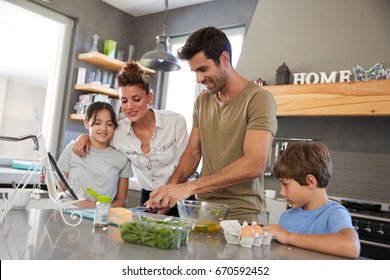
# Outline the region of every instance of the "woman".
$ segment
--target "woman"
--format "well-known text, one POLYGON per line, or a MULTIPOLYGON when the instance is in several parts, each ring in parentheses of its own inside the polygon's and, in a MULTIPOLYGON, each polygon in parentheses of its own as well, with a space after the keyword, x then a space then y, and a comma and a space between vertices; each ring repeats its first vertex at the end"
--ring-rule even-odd
MULTIPOLYGON (((153 101, 153 95, 150 89, 149 79, 141 68, 136 62, 129 61, 123 69, 117 74, 117 80, 121 109, 127 118, 119 122, 118 128, 115 132, 110 144, 131 160, 133 172, 138 184, 141 188, 141 206, 149 199, 149 193, 160 186, 166 184, 169 178, 175 169, 188 141, 188 134, 185 120, 183 116, 174 112, 162 110, 156 110, 150 107, 153 101)), ((73 147, 73 151, 84 157, 89 148, 88 139, 84 136, 80 136, 73 147)), ((170 210, 167 208, 159 211, 160 214, 177 215, 177 209, 173 208, 170 210)))

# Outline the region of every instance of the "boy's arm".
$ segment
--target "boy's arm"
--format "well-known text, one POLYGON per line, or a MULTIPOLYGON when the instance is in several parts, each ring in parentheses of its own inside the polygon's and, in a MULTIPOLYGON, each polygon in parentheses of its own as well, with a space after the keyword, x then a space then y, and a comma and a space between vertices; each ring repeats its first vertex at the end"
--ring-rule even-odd
POLYGON ((359 257, 360 251, 360 244, 359 239, 357 233, 353 229, 345 228, 334 234, 290 234, 288 238, 288 244, 299 247, 307 249, 321 252, 329 254, 336 255, 349 258, 355 258, 359 257))
POLYGON ((360 251, 360 242, 357 233, 353 229, 345 228, 334 234, 296 234, 287 231, 278 225, 264 225, 263 230, 273 234, 277 241, 283 244, 290 245, 306 249, 324 253, 353 259, 359 257, 360 251))

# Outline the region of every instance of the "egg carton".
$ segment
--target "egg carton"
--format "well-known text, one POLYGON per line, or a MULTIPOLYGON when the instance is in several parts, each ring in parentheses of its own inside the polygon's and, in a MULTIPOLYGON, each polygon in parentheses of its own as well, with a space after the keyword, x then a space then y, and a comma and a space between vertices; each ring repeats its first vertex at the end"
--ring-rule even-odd
POLYGON ((246 236, 240 236, 240 232, 242 225, 236 220, 223 220, 220 224, 224 231, 224 236, 227 243, 241 246, 246 248, 250 248, 253 246, 259 247, 260 246, 269 246, 274 235, 266 231, 262 236, 256 233, 254 237, 246 236))

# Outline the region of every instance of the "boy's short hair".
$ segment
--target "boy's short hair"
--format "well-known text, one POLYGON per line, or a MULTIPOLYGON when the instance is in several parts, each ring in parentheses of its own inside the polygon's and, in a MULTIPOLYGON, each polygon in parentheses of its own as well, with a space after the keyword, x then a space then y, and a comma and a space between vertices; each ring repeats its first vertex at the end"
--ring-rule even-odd
POLYGON ((288 145, 285 151, 284 150, 272 169, 276 178, 280 178, 293 179, 303 186, 308 185, 306 178, 307 174, 311 174, 316 178, 318 183, 317 188, 326 188, 329 184, 332 172, 332 161, 327 147, 323 143, 317 142, 296 142, 288 145))

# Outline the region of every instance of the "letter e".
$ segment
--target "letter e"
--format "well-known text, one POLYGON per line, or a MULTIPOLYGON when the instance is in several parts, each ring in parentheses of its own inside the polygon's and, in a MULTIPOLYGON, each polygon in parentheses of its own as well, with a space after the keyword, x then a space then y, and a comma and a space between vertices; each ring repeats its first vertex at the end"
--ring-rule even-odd
POLYGON ((339 70, 340 76, 340 82, 350 82, 350 77, 352 74, 353 73, 349 70, 341 70, 340 72, 339 70))

